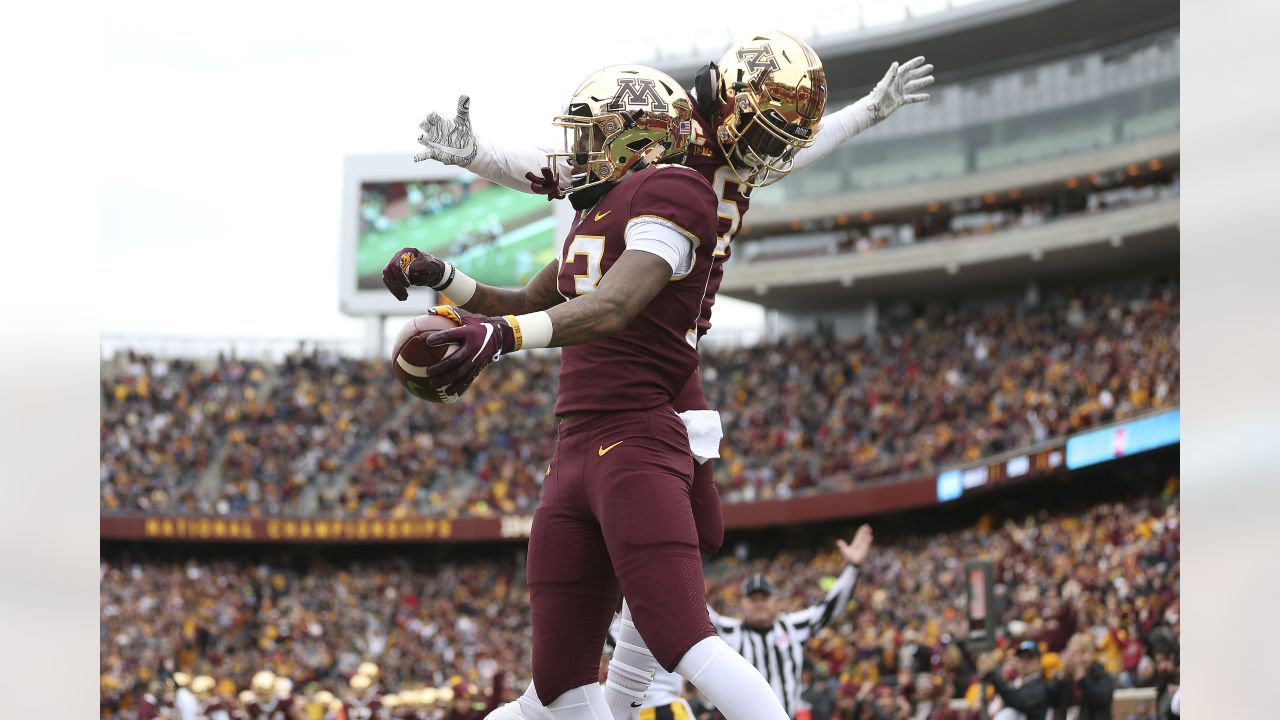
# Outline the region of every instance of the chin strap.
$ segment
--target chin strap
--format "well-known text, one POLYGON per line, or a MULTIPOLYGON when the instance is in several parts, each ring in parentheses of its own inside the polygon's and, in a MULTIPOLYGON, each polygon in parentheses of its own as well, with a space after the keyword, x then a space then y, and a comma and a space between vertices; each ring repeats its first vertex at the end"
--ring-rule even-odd
POLYGON ((600 183, 591 187, 578 191, 571 192, 568 197, 573 208, 579 211, 591 208, 607 193, 620 183, 620 181, 609 181, 600 183))
POLYGON ((718 67, 712 62, 700 70, 696 76, 694 84, 698 109, 700 114, 707 124, 713 126, 715 122, 714 115, 719 75, 718 67))

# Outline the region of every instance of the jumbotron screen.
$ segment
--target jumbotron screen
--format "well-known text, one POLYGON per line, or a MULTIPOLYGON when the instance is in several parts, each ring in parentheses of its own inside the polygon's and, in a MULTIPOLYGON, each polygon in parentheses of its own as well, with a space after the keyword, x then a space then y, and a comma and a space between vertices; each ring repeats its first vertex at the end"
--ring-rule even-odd
POLYGON ((555 256, 554 230, 555 222, 550 205, 543 196, 519 192, 467 174, 456 179, 394 182, 367 182, 361 184, 356 261, 358 290, 382 290, 381 272, 394 253, 404 247, 415 247, 451 261, 460 269, 483 284, 510 287, 523 285, 555 256))

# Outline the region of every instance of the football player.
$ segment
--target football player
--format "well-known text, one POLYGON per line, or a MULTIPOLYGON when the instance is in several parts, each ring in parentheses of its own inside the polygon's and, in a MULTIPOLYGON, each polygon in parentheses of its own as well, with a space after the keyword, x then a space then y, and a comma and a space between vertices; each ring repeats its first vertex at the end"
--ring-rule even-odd
POLYGON ((180 720, 195 720, 199 711, 199 703, 190 687, 192 676, 186 672, 178 671, 173 673, 171 679, 175 687, 174 696, 174 704, 175 716, 180 720))
POLYGON ((429 346, 459 345, 428 370, 428 384, 459 394, 490 361, 525 347, 563 347, 556 413, 561 419, 557 442, 531 533, 527 570, 533 617, 533 671, 537 697, 557 718, 604 717, 611 713, 595 680, 599 652, 621 589, 656 661, 668 670, 681 669, 730 718, 785 718, 785 713, 761 676, 716 636, 704 607, 699 537, 690 499, 693 476, 690 435, 671 404, 696 370, 698 328, 716 251, 717 199, 709 182, 698 171, 669 163, 684 156, 693 132, 693 102, 668 75, 642 66, 614 66, 595 73, 581 86, 555 124, 565 130, 565 149, 547 155, 554 165, 564 160, 571 175, 568 197, 578 213, 557 262, 550 263, 519 291, 484 286, 436 259, 408 247, 387 266, 383 281, 401 298, 419 270, 436 276, 428 281, 467 309, 505 317, 487 317, 444 306, 432 311, 452 316, 462 327, 426 335, 429 346))
POLYGON ((255 720, 304 720, 302 712, 295 704, 292 695, 282 698, 278 696, 276 691, 277 677, 270 670, 262 670, 255 674, 251 681, 251 688, 254 698, 246 707, 249 717, 255 720))
MULTIPOLYGON (((351 720, 373 720, 387 717, 382 707, 381 696, 376 686, 374 686, 372 676, 358 672, 349 679, 350 692, 345 702, 346 719, 351 720)), ((365 665, 374 665, 370 663, 363 663, 360 669, 367 669, 365 665)), ((375 664, 373 671, 378 671, 375 664)))
POLYGON ((199 703, 198 716, 204 720, 230 720, 230 715, 227 703, 216 693, 217 683, 215 679, 205 674, 194 678, 191 682, 191 689, 199 703))
MULTIPOLYGON (((748 209, 751 189, 772 183, 830 153, 834 148, 883 120, 904 105, 926 101, 930 97, 920 91, 933 84, 932 67, 920 56, 900 65, 895 62, 869 94, 844 109, 823 117, 827 88, 820 59, 805 42, 785 33, 774 31, 751 35, 729 49, 718 64, 708 64, 695 80, 695 131, 685 164, 705 175, 717 195, 719 224, 711 274, 698 323, 698 339, 709 330, 712 308, 733 239, 748 209)), ((471 130, 468 96, 462 96, 452 122, 432 113, 421 123, 423 150, 414 161, 432 160, 467 168, 478 175, 516 189, 559 197, 571 175, 563 161, 546 168, 543 153, 535 148, 503 148, 476 138, 471 130)), ((720 415, 709 408, 695 370, 673 403, 687 427, 696 461, 693 504, 702 551, 714 555, 724 535, 711 458, 719 457, 720 415)), ((652 697, 637 706, 630 698, 644 698, 645 678, 655 667, 630 621, 629 608, 624 608, 623 633, 628 641, 614 659, 607 692, 616 717, 638 718, 637 707, 654 707, 652 697)), ((434 285, 444 274, 444 263, 425 255, 415 259, 403 279, 395 275, 388 287, 403 293, 403 284, 434 285)), ((668 686, 679 687, 678 678, 660 678, 668 686)))

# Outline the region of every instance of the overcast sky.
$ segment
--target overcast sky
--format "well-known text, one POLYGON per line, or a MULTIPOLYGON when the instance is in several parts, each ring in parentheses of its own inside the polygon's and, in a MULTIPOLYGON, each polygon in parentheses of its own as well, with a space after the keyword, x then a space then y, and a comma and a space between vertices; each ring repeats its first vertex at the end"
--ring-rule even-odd
MULTIPOLYGON (((132 3, 112 12, 103 31, 104 78, 110 103, 93 132, 93 147, 104 168, 101 193, 104 288, 99 310, 104 335, 297 337, 336 338, 360 336, 362 325, 338 312, 337 260, 343 157, 352 153, 415 153, 418 121, 431 109, 452 110, 458 93, 470 93, 476 133, 492 138, 547 143, 555 137, 549 122, 580 80, 600 65, 649 60, 658 45, 684 55, 699 43, 713 60, 743 28, 779 26, 810 38, 819 19, 826 26, 857 23, 857 6, 850 3, 806 4, 803 16, 781 17, 790 4, 738 2, 733 23, 723 22, 723 3, 672 4, 664 17, 655 6, 622 2, 574 5, 566 3, 451 3, 447 12, 435 9, 443 3, 404 2, 345 4, 275 2, 192 4, 132 3)), ((864 21, 879 23, 900 18, 902 2, 867 0, 864 21)), ((759 314, 718 308, 718 324, 756 322, 759 314)), ((910 2, 917 13, 942 7, 946 0, 910 2)))

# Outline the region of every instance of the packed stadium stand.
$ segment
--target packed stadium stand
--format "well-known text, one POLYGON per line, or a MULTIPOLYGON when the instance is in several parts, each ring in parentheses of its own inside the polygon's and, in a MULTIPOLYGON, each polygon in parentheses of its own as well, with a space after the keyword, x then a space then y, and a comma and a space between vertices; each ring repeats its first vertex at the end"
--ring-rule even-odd
MULTIPOLYGON (((847 609, 809 644, 806 700, 810 720, 979 718, 975 666, 961 646, 968 635, 964 567, 972 559, 993 563, 1000 652, 1028 639, 1039 644, 1047 677, 1062 678, 1067 646, 1087 647, 1133 711, 1164 718, 1178 681, 1179 595, 1179 41, 1177 4, 1160 0, 996 0, 941 11, 899 27, 829 32, 812 41, 827 67, 833 110, 861 96, 892 62, 925 53, 939 68, 931 102, 906 109, 821 161, 758 194, 734 244, 720 293, 765 307, 759 341, 712 330, 703 343, 701 380, 726 432, 715 470, 728 532, 723 550, 706 564, 708 603, 737 615, 741 581, 755 571, 773 577, 787 610, 813 603, 841 569, 834 543, 867 521, 877 540, 847 609)), ((350 699, 349 680, 367 660, 379 664, 378 692, 400 693, 401 705, 385 717, 460 718, 523 691, 531 666, 524 551, 554 435, 558 352, 523 353, 490 366, 456 405, 426 405, 398 386, 384 358, 304 344, 286 353, 166 351, 104 339, 101 386, 101 717, 147 719, 146 696, 172 700, 182 674, 211 676, 218 686, 204 695, 230 706, 262 668, 289 679, 309 718, 327 718, 328 694, 350 699)), ((429 209, 431 196, 363 196, 364 222, 375 224, 429 209)), ((683 83, 706 58, 663 54, 656 61, 683 83)), ((376 270, 382 252, 360 262, 376 270)))
MULTIPOLYGON (((339 691, 365 658, 377 658, 386 688, 447 684, 456 675, 483 688, 491 686, 495 675, 510 673, 504 686, 521 690, 528 678, 528 613, 521 552, 509 547, 420 552, 280 550, 190 554, 190 548, 124 546, 105 553, 101 567, 103 707, 119 708, 138 687, 160 687, 163 673, 182 667, 244 687, 255 671, 268 666, 301 689, 339 691)), ((964 634, 962 565, 971 558, 995 559, 1005 623, 1044 644, 1049 669, 1074 634, 1087 633, 1096 640, 1100 660, 1123 688, 1156 684, 1156 655, 1176 652, 1178 632, 1179 519, 1176 478, 1162 474, 1177 463, 1175 456, 1082 475, 1035 492, 1008 495, 957 511, 963 518, 921 513, 881 518, 879 539, 847 613, 811 642, 811 660, 819 676, 830 679, 836 699, 851 706, 865 688, 911 697, 922 673, 940 697, 964 698, 971 674, 952 642, 964 634)), ((840 572, 833 539, 853 534, 847 522, 788 532, 761 531, 731 534, 726 551, 707 568, 709 602, 722 612, 736 612, 741 581, 752 572, 767 572, 778 584, 785 609, 796 609, 821 598, 824 579, 840 572)))
MULTIPOLYGON (((860 483, 924 473, 1064 437, 1070 433, 1178 406, 1178 282, 1132 279, 1124 284, 1049 290, 1035 302, 990 300, 953 309, 938 307, 898 324, 886 318, 878 335, 841 340, 818 336, 792 338, 775 344, 704 352, 702 375, 708 399, 721 413, 727 441, 716 475, 727 501, 766 499, 822 490, 848 490, 860 483)), ((114 459, 153 456, 146 443, 171 423, 166 405, 153 399, 177 368, 136 355, 119 377, 103 376, 103 511, 201 512, 222 515, 482 516, 532 512, 555 429, 549 418, 555 395, 555 355, 511 359, 489 371, 463 401, 449 408, 425 407, 392 383, 385 363, 315 353, 288 357, 262 389, 230 383, 200 409, 222 422, 188 425, 196 435, 163 435, 185 452, 156 455, 191 476, 220 447, 221 462, 204 485, 160 483, 136 486, 143 469, 114 459), (113 420, 130 412, 136 420, 121 427, 113 420), (154 379, 148 366, 165 372, 154 379)), ((210 377, 220 378, 224 368, 215 364, 210 377)), ((230 363, 228 376, 244 364, 230 363)))

